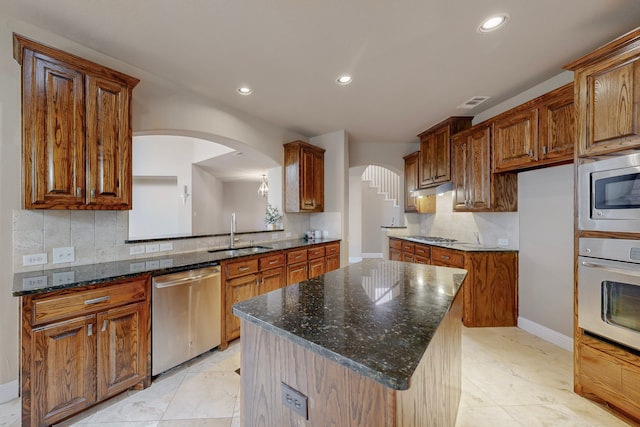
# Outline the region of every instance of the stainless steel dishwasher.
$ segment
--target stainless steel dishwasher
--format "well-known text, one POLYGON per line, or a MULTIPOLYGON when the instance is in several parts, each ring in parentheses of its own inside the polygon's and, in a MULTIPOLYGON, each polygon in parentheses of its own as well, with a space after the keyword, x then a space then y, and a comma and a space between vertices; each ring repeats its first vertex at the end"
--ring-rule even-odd
POLYGON ((152 375, 157 375, 221 344, 221 298, 220 267, 217 266, 153 277, 152 283, 152 375))

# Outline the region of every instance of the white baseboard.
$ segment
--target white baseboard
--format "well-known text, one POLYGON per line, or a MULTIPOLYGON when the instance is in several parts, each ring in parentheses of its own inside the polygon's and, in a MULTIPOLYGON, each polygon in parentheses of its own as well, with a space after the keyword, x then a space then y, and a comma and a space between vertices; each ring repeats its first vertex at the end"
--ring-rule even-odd
POLYGON ((348 259, 349 264, 357 263, 362 261, 363 258, 361 257, 349 257, 349 261, 348 259))
POLYGON ((383 258, 383 253, 362 253, 362 258, 383 258))
POLYGON ((573 338, 564 335, 556 331, 529 320, 518 316, 518 327, 553 344, 554 344, 568 351, 573 352, 574 345, 573 338))
POLYGON ((19 396, 18 392, 19 390, 18 386, 18 382, 19 381, 15 380, 7 383, 0 384, 0 404, 13 400, 19 396))

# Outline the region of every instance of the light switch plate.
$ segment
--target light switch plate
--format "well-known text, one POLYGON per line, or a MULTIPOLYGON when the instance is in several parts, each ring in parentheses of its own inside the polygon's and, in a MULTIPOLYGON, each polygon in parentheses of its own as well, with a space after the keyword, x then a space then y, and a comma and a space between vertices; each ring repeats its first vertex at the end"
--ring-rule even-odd
POLYGON ((45 253, 41 253, 37 254, 23 255, 23 266, 27 266, 40 265, 47 264, 47 254, 45 253))
POLYGON ((140 246, 134 246, 130 247, 130 255, 135 255, 144 254, 145 252, 145 247, 142 245, 138 245, 140 246))
POLYGON ((146 253, 154 253, 159 251, 159 245, 157 244, 147 244, 145 248, 146 253))
POLYGON ((63 247, 53 248, 53 264, 62 263, 75 262, 75 257, 74 246, 71 247, 63 247))
POLYGON ((160 251, 166 251, 173 250, 173 246, 172 242, 167 242, 169 243, 164 243, 160 244, 160 248, 159 246, 160 251))
POLYGON ((509 240, 506 238, 502 238, 498 239, 498 245, 501 246, 508 246, 509 244, 509 240))

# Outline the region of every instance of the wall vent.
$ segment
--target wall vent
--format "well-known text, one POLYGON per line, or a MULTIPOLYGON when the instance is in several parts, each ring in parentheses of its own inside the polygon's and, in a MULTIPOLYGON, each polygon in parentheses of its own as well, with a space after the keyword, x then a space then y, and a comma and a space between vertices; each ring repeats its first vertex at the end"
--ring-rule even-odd
POLYGON ((490 96, 474 96, 465 102, 456 107, 456 108, 461 109, 472 109, 476 107, 490 98, 490 96))

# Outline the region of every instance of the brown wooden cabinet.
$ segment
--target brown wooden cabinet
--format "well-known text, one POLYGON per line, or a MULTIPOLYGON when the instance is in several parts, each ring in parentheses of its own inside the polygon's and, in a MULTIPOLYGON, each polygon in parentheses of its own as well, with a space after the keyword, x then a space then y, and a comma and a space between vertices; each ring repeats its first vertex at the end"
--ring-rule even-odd
POLYGON ((432 187, 451 180, 451 136, 460 131, 471 127, 472 117, 452 117, 434 126, 418 135, 420 139, 419 182, 419 188, 425 188, 432 187))
POLYGON ((411 192, 418 189, 419 181, 419 168, 420 152, 415 152, 404 157, 404 212, 417 212, 417 198, 412 196, 411 192))
POLYGON ((340 242, 330 243, 325 246, 325 272, 329 272, 340 268, 341 263, 340 256, 340 242))
POLYGON ((284 144, 285 186, 285 204, 286 212, 324 212, 324 154, 325 150, 302 141, 294 141, 284 144))
POLYGON ((14 57, 22 66, 23 181, 23 204, 26 209, 107 209, 116 210, 131 209, 132 176, 131 165, 131 92, 138 82, 135 78, 14 34, 14 57))
POLYGON ((391 260, 428 264, 439 266, 461 268, 468 271, 462 288, 463 298, 463 322, 465 326, 472 327, 497 326, 515 326, 517 322, 518 303, 517 288, 517 253, 508 251, 463 251, 445 247, 416 243, 399 238, 389 237, 389 252, 391 260))
POLYGON ((225 279, 224 284, 224 329, 223 346, 229 341, 240 336, 240 320, 232 312, 232 305, 285 286, 285 256, 283 252, 261 256, 248 257, 222 262, 225 279))
POLYGON ((26 296, 22 300, 22 370, 21 374, 22 412, 22 426, 50 425, 75 414, 88 407, 138 384, 148 386, 150 382, 150 279, 146 277, 102 286, 93 286, 26 296))
POLYGON ((455 211, 517 211, 517 177, 516 173, 491 174, 491 131, 492 127, 490 122, 484 122, 453 136, 453 207, 455 211))
POLYGON ((494 128, 493 143, 493 172, 500 172, 530 169, 548 165, 572 162, 574 153, 575 113, 573 98, 573 84, 567 84, 499 115, 492 120, 494 128))
POLYGON ((564 67, 574 72, 575 96, 575 103, 577 115, 576 130, 577 150, 579 156, 589 156, 636 148, 640 146, 640 109, 637 107, 640 103, 640 29, 636 29, 564 67))

